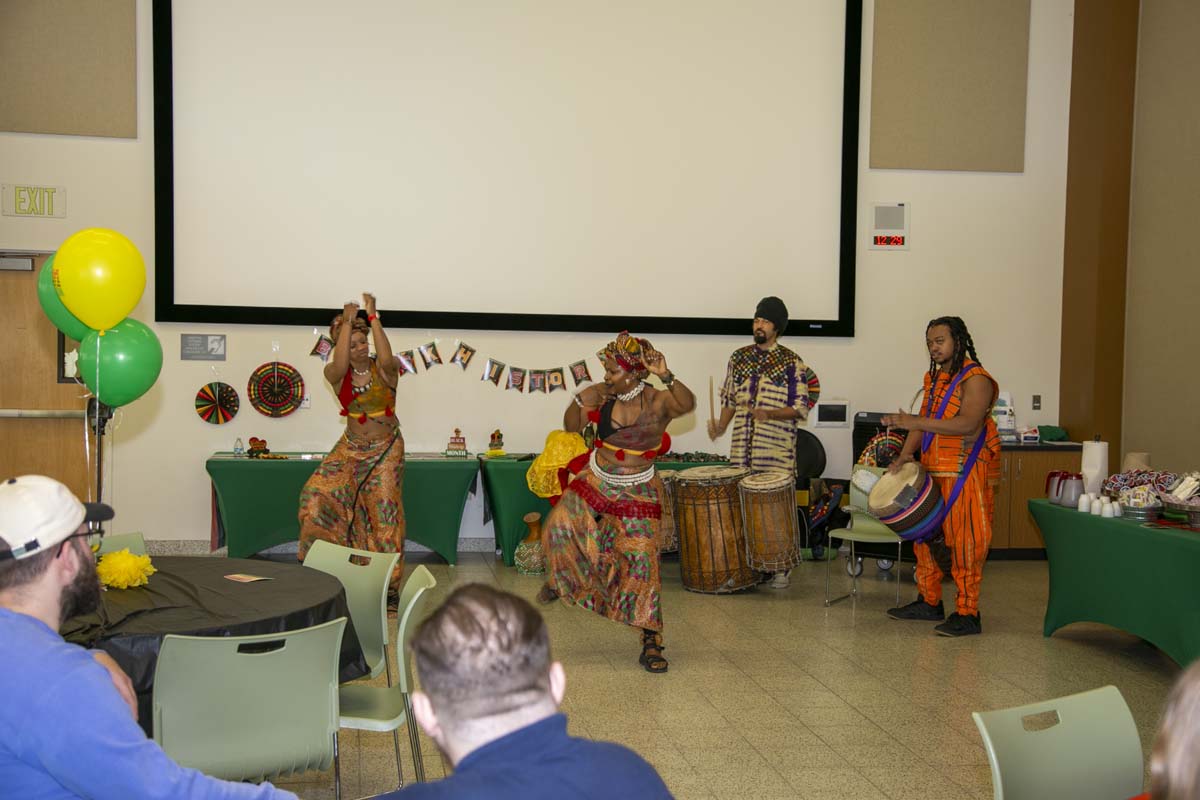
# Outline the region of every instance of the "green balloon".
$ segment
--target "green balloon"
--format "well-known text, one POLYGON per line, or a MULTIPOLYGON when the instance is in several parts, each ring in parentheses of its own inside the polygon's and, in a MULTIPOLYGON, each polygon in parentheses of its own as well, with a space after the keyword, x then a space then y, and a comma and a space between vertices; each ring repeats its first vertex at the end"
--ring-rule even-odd
POLYGON ((78 372, 86 386, 104 403, 112 407, 123 406, 142 396, 154 383, 160 373, 163 361, 163 351, 158 338, 148 326, 132 318, 127 318, 102 334, 91 330, 81 342, 78 361, 78 372))
POLYGON ((45 314, 56 327, 71 339, 81 342, 92 329, 72 314, 61 301, 53 285, 53 269, 54 255, 50 255, 40 270, 37 283, 37 293, 40 304, 45 314))

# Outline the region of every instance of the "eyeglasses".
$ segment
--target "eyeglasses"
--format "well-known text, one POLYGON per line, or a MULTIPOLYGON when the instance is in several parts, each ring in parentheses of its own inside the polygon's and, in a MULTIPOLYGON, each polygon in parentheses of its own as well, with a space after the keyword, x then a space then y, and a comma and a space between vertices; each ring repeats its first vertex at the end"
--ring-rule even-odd
POLYGON ((90 538, 95 537, 95 541, 89 543, 93 545, 98 545, 105 535, 104 529, 100 527, 83 532, 72 534, 63 539, 60 545, 57 556, 61 556, 63 548, 71 540, 77 538, 90 538))

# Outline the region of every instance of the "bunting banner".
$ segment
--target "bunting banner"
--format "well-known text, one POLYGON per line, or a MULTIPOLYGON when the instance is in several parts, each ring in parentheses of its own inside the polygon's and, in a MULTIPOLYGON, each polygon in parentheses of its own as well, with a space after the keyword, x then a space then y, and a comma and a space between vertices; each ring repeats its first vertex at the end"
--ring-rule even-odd
POLYGON ((416 372, 415 363, 415 354, 414 350, 407 350, 394 354, 394 359, 397 365, 398 375, 402 375, 416 372))
POLYGON ((416 348, 424 364, 426 371, 434 365, 443 363, 437 349, 436 340, 416 348))
POLYGON ((515 390, 519 392, 523 392, 526 378, 526 369, 515 367, 509 367, 509 372, 506 390, 515 390))
POLYGON ((565 383, 565 375, 562 367, 558 367, 546 371, 546 380, 548 387, 548 392, 553 392, 560 389, 565 391, 567 387, 565 383))
POLYGON ((544 393, 547 392, 547 379, 545 370, 529 370, 529 393, 540 392, 544 393))
POLYGON ((464 342, 460 342, 450 363, 460 365, 464 372, 468 367, 468 365, 477 350, 464 342))
POLYGON ((568 368, 573 378, 575 387, 579 387, 581 384, 593 382, 589 370, 585 360, 581 360, 570 364, 568 368))
POLYGON ((501 377, 506 367, 505 364, 489 357, 485 363, 481 378, 481 380, 490 381, 497 387, 501 377))
POLYGON ((331 338, 323 334, 321 334, 311 350, 310 355, 320 357, 323 362, 328 360, 333 350, 335 344, 331 338))

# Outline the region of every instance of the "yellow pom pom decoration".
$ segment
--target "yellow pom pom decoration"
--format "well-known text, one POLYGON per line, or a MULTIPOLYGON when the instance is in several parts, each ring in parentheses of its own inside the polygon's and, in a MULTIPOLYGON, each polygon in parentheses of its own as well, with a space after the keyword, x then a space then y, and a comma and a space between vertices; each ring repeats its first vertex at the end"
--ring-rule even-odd
POLYGON ((149 555, 134 555, 127 548, 122 550, 110 552, 102 556, 97 566, 97 573, 102 584, 109 587, 123 589, 147 585, 149 576, 158 571, 153 567, 149 555))

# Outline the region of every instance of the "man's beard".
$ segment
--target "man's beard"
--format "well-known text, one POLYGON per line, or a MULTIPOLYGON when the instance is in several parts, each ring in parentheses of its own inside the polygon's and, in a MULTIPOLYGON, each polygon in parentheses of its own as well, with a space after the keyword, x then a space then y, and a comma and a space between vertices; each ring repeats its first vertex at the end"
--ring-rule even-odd
POLYGON ((765 333, 761 331, 753 331, 753 339, 755 343, 760 345, 767 343, 768 339, 765 333))
POLYGON ((71 584, 62 589, 60 600, 61 615, 63 620, 94 612, 99 608, 101 600, 101 589, 94 559, 90 551, 85 555, 76 547, 76 555, 81 563, 80 570, 71 584))

